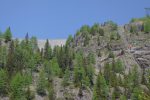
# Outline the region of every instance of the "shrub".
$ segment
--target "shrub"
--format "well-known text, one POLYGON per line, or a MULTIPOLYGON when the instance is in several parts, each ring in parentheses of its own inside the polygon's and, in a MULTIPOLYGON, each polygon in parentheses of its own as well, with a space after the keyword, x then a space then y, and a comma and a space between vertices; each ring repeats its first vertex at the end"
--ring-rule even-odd
POLYGON ((146 21, 145 20, 144 27, 144 32, 148 33, 149 31, 150 33, 150 20, 146 21))

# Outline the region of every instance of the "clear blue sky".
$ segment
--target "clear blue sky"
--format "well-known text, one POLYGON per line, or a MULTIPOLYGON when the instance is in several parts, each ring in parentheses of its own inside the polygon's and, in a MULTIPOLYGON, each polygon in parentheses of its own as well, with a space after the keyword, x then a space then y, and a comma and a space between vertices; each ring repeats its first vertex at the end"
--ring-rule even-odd
POLYGON ((91 25, 97 22, 101 23, 108 20, 112 20, 120 24, 128 23, 132 17, 140 17, 145 16, 145 12, 144 8, 146 7, 150 7, 150 0, 0 0, 0 29, 3 33, 7 27, 10 26, 14 37, 16 37, 23 38, 27 32, 28 32, 30 36, 33 35, 38 37, 39 38, 48 38, 52 39, 59 38, 67 38, 69 34, 75 34, 75 33, 82 25, 86 24, 91 25))

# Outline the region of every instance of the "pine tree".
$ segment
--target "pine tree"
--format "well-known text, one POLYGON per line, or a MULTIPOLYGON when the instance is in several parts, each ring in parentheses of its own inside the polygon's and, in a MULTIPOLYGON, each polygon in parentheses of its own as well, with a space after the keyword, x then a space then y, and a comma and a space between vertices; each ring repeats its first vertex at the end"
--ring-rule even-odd
POLYGON ((140 88, 136 87, 133 89, 133 92, 131 96, 131 100, 145 100, 143 99, 142 98, 141 93, 142 95, 142 90, 140 88))
POLYGON ((68 86, 69 84, 70 73, 68 68, 67 68, 64 75, 63 80, 63 84, 62 82, 63 86, 68 86))
POLYGON ((10 27, 8 28, 7 28, 4 34, 5 42, 8 43, 6 42, 11 41, 12 35, 10 27))
POLYGON ((15 60, 14 56, 15 48, 14 49, 14 44, 13 39, 10 44, 8 53, 7 58, 6 68, 8 72, 8 73, 10 77, 13 73, 15 69, 14 58, 15 60))
POLYGON ((87 58, 88 58, 89 65, 90 64, 95 64, 96 60, 95 62, 95 57, 94 53, 89 53, 87 58))
POLYGON ((25 97, 25 92, 24 87, 25 89, 24 83, 25 83, 24 79, 20 73, 17 73, 12 79, 10 83, 11 93, 10 92, 11 95, 10 96, 11 100, 26 100, 25 97))
POLYGON ((5 70, 1 69, 0 70, 0 96, 3 95, 7 94, 8 90, 7 92, 8 86, 8 82, 7 84, 8 78, 8 76, 5 70))
POLYGON ((27 45, 29 42, 29 38, 28 31, 25 37, 25 41, 27 45))
POLYGON ((120 100, 127 100, 126 96, 125 95, 121 95, 120 98, 120 100))
POLYGON ((53 60, 50 61, 50 65, 52 70, 53 75, 60 76, 60 72, 61 70, 58 63, 57 59, 55 57, 51 59, 53 60))
POLYGON ((140 83, 139 74, 137 66, 134 66, 134 67, 131 74, 132 76, 133 84, 134 86, 138 86, 140 83))
POLYGON ((115 69, 114 69, 116 73, 122 73, 124 69, 124 68, 120 59, 118 59, 115 65, 115 69))
POLYGON ((44 69, 46 76, 47 77, 49 82, 53 81, 52 80, 53 73, 51 63, 50 62, 46 60, 44 63, 44 69))
POLYGON ((45 74, 43 70, 41 70, 40 73, 37 85, 37 93, 43 96, 44 95, 46 95, 46 91, 45 88, 46 90, 46 85, 47 83, 45 78, 45 74))
POLYGON ((52 50, 48 40, 47 38, 44 49, 44 57, 46 60, 50 60, 52 57, 52 50))
POLYGON ((48 84, 48 94, 49 100, 55 100, 54 90, 53 86, 54 87, 52 82, 48 84))
POLYGON ((97 77, 96 83, 94 89, 93 100, 107 100, 108 92, 108 87, 106 83, 105 79, 102 74, 103 73, 99 73, 99 75, 97 77))
POLYGON ((89 81, 91 86, 95 83, 93 82, 94 76, 94 66, 93 68, 92 64, 91 64, 87 66, 87 73, 86 71, 87 76, 86 80, 89 81))
POLYGON ((7 54, 7 50, 8 51, 6 46, 0 46, 0 67, 3 68, 5 67, 7 62, 7 56, 8 58, 7 54))
POLYGON ((112 69, 109 63, 107 62, 104 67, 104 77, 106 80, 106 82, 109 86, 111 79, 111 69, 112 69))
POLYGON ((75 59, 76 62, 74 68, 74 80, 75 86, 79 86, 82 85, 82 82, 85 76, 85 71, 83 67, 83 56, 79 53, 77 53, 75 59))

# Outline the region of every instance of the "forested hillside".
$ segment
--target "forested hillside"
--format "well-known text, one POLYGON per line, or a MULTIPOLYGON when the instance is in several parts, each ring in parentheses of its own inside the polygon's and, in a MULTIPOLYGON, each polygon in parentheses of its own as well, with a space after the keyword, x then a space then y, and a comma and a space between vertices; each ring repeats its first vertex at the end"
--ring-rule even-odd
POLYGON ((96 23, 92 26, 84 25, 78 30, 74 36, 69 35, 65 45, 51 47, 48 38, 43 46, 39 47, 38 43, 38 39, 35 37, 31 37, 31 39, 27 33, 23 40, 13 39, 10 27, 6 29, 6 31, 0 34, 0 100, 150 100, 150 18, 144 17, 145 18, 133 19, 127 24, 123 26, 119 26, 112 21, 108 21, 102 24, 96 23))

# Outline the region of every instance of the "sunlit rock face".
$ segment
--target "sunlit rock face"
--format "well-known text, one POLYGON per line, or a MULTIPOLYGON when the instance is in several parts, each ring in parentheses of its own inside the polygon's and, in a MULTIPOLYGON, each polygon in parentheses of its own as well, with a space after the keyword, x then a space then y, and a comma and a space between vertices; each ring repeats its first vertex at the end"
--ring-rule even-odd
MULTIPOLYGON (((66 41, 66 39, 49 39, 49 44, 50 44, 52 48, 57 45, 59 46, 64 45, 65 45, 66 41)), ((46 40, 38 40, 38 45, 41 50, 42 47, 43 49, 46 41, 46 40)))

